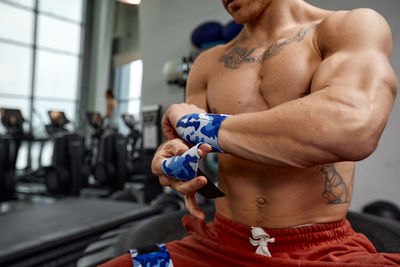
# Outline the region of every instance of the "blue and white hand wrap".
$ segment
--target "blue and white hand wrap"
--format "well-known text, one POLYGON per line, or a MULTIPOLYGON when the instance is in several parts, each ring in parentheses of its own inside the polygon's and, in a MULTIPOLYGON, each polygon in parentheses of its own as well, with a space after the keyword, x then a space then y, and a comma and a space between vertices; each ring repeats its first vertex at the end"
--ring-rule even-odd
POLYGON ((198 153, 198 147, 203 143, 200 143, 188 150, 183 154, 164 159, 162 162, 162 170, 167 176, 179 179, 183 181, 188 181, 196 177, 197 177, 197 173, 200 157, 198 153))
MULTIPOLYGON (((185 182, 191 180, 195 178, 199 175, 205 175, 198 169, 199 165, 200 156, 198 153, 198 147, 204 143, 200 143, 188 150, 183 154, 164 159, 161 164, 163 172, 170 177, 176 178, 185 182)), ((206 177, 207 181, 206 185, 197 191, 203 196, 208 199, 222 197, 226 195, 206 177)))
POLYGON ((183 116, 179 119, 176 126, 176 131, 179 136, 191 144, 196 145, 200 143, 206 143, 212 146, 214 152, 223 152, 218 143, 218 134, 221 123, 230 115, 218 114, 194 113, 183 116))
POLYGON ((159 267, 172 267, 173 263, 170 255, 167 248, 164 243, 160 243, 153 246, 148 247, 129 250, 130 255, 131 254, 133 266, 136 267, 161 266, 159 267))
POLYGON ((162 162, 162 170, 167 176, 179 179, 183 181, 188 181, 197 177, 197 172, 200 159, 198 152, 198 147, 202 144, 206 143, 211 146, 213 152, 223 152, 218 143, 218 134, 221 123, 229 116, 221 114, 211 114, 195 113, 186 115, 179 119, 176 126, 176 131, 181 138, 194 145, 194 146, 183 154, 164 159, 162 162))

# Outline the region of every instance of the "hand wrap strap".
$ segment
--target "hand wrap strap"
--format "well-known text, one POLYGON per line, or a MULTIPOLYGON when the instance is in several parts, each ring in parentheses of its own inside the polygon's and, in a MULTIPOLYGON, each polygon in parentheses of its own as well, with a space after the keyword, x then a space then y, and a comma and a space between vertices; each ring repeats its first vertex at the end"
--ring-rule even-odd
POLYGON ((200 175, 205 176, 207 180, 207 184, 201 188, 196 191, 202 195, 202 196, 209 199, 226 196, 208 177, 203 174, 199 168, 200 157, 198 153, 198 147, 204 143, 200 143, 188 150, 183 154, 164 159, 161 164, 163 172, 168 176, 184 181, 188 181, 193 179, 200 175))
POLYGON ((164 159, 162 162, 162 170, 167 176, 179 179, 183 181, 188 181, 196 177, 197 177, 197 173, 200 157, 198 153, 198 147, 203 143, 200 143, 188 150, 183 154, 164 159))
POLYGON ((205 143, 209 144, 213 148, 212 152, 223 152, 218 143, 218 134, 221 123, 230 115, 218 114, 194 113, 183 116, 179 119, 176 126, 176 131, 179 136, 188 142, 194 145, 201 143, 205 143))

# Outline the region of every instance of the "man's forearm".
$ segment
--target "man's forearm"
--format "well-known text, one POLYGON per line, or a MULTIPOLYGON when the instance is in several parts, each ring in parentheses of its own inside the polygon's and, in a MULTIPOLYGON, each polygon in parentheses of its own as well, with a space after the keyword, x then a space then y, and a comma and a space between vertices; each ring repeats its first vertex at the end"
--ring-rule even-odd
POLYGON ((350 99, 346 100, 340 97, 340 91, 336 94, 315 93, 304 98, 285 103, 267 111, 235 115, 226 119, 221 125, 219 135, 219 144, 225 152, 245 159, 273 166, 309 167, 330 162, 345 161, 358 161, 370 155, 375 149, 380 136, 386 123, 391 104, 387 102, 386 109, 379 112, 375 110, 383 105, 371 106, 361 100, 357 104, 350 99))

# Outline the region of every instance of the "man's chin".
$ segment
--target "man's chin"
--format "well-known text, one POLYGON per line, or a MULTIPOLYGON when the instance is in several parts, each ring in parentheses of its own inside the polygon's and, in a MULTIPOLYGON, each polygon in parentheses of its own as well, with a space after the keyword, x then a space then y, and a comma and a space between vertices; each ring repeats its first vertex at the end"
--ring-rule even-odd
POLYGON ((236 11, 230 11, 229 13, 233 19, 237 24, 241 24, 243 25, 250 22, 252 19, 252 17, 246 14, 244 14, 238 10, 236 11))
POLYGON ((242 24, 243 25, 247 23, 248 21, 247 19, 241 16, 234 16, 232 15, 233 20, 238 24, 242 24))

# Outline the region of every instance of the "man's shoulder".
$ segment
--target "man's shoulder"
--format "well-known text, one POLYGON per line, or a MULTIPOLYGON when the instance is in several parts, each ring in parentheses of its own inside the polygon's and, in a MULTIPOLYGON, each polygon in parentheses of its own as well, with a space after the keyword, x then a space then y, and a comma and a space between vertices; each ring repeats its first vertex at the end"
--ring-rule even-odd
POLYGON ((227 50, 227 44, 221 44, 223 45, 218 45, 203 51, 197 56, 195 60, 193 66, 198 70, 202 70, 200 71, 208 73, 213 70, 213 66, 218 63, 221 57, 227 50))
POLYGON ((372 9, 368 8, 357 8, 359 9, 347 10, 342 10, 333 12, 328 16, 322 20, 319 27, 326 28, 333 30, 344 27, 346 28, 349 27, 370 25, 379 22, 385 19, 376 11, 372 9))
POLYGON ((324 47, 337 47, 343 45, 365 41, 371 41, 386 40, 387 38, 391 38, 391 34, 390 29, 385 19, 379 13, 372 9, 368 8, 358 8, 358 9, 342 11, 335 11, 321 21, 317 28, 318 40, 320 48, 324 49, 324 47))
POLYGON ((226 51, 228 44, 220 44, 222 45, 217 45, 213 47, 207 49, 203 51, 197 56, 196 61, 207 61, 211 59, 214 59, 222 55, 224 51, 226 51))

